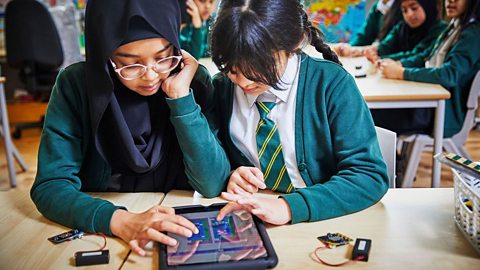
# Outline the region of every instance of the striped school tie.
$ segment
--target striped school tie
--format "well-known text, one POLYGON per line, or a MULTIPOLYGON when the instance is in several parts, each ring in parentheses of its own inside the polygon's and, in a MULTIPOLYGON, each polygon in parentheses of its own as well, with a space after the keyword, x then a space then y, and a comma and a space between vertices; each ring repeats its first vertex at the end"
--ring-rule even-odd
POLYGON ((267 117, 268 114, 276 104, 273 102, 263 102, 257 101, 256 104, 260 115, 260 119, 256 131, 256 137, 259 160, 260 162, 266 186, 273 191, 278 191, 288 193, 294 191, 292 183, 286 170, 282 149, 276 123, 267 117))

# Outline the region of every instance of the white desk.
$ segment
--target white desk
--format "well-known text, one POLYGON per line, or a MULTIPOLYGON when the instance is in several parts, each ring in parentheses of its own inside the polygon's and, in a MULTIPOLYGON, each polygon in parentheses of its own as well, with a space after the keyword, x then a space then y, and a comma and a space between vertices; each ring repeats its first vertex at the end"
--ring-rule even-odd
MULTIPOLYGON (((365 57, 359 57, 357 58, 342 58, 341 61, 347 71, 353 75, 360 73, 368 73, 366 78, 360 78, 355 80, 369 108, 374 109, 399 108, 435 108, 434 137, 434 149, 432 157, 433 161, 432 172, 432 187, 440 187, 441 165, 437 160, 433 159, 433 155, 442 151, 444 123, 445 105, 445 99, 450 99, 450 93, 439 85, 399 80, 393 80, 382 78, 381 73, 371 74, 371 65, 365 57), (362 70, 356 70, 355 66, 361 66, 362 70)), ((202 58, 199 62, 205 66, 212 75, 218 73, 218 70, 210 58, 202 58)), ((305 51, 309 54, 318 57, 319 53, 312 47, 307 47, 305 51)))
MULTIPOLYGON (((73 254, 77 251, 98 249, 103 243, 103 238, 96 236, 91 236, 55 245, 49 242, 47 238, 70 229, 59 225, 45 218, 39 213, 30 199, 28 191, 17 188, 4 192, 0 192, 0 244, 0 269, 79 269, 74 266, 73 254)), ((106 199, 118 205, 124 205, 131 211, 138 212, 145 211, 154 205, 158 205, 164 197, 164 193, 97 193, 91 195, 106 199)), ((110 264, 85 267, 81 269, 118 269, 126 258, 130 247, 118 238, 108 238, 106 247, 110 253, 110 264)))
MULTIPOLYGON (((372 247, 369 262, 359 262, 345 267, 349 269, 415 269, 428 270, 445 269, 466 270, 479 269, 480 263, 480 257, 458 229, 454 222, 453 189, 390 189, 384 198, 377 204, 363 211, 337 218, 323 221, 280 226, 268 226, 268 232, 278 256, 279 264, 275 269, 328 269, 310 259, 309 254, 320 245, 316 237, 331 232, 340 232, 353 238, 367 238, 372 240, 372 247)), ((166 206, 176 206, 192 204, 209 204, 220 201, 219 199, 203 199, 193 198, 191 191, 172 191, 167 194, 161 205, 166 206)), ((141 257, 131 254, 122 269, 158 269, 158 258, 155 253, 149 257, 141 257)), ((341 247, 337 249, 322 251, 322 258, 331 262, 340 262, 349 257, 350 252, 348 247, 341 247)), ((270 194, 259 194, 259 196, 277 196, 270 194)))

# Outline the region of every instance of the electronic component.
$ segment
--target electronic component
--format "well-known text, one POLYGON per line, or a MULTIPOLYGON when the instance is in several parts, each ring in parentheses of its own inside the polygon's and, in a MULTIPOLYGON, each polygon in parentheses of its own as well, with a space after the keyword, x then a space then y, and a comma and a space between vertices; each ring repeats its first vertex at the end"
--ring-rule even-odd
POLYGON ((353 77, 357 78, 365 78, 368 76, 365 74, 358 74, 353 77))
POLYGON ((48 238, 48 240, 55 244, 57 244, 67 241, 73 240, 79 238, 83 236, 83 232, 77 229, 72 229, 72 230, 56 235, 52 237, 48 238))
POLYGON ((368 261, 370 249, 371 247, 371 241, 372 240, 368 239, 357 238, 355 242, 354 247, 352 251, 352 260, 367 261, 368 261))
POLYGON ((78 266, 94 265, 99 264, 108 264, 109 262, 109 250, 99 250, 95 251, 80 251, 75 253, 75 265, 78 266))
POLYGON ((350 242, 354 240, 349 237, 344 235, 337 232, 338 233, 327 233, 327 235, 317 237, 317 239, 330 248, 331 248, 348 244, 350 242))

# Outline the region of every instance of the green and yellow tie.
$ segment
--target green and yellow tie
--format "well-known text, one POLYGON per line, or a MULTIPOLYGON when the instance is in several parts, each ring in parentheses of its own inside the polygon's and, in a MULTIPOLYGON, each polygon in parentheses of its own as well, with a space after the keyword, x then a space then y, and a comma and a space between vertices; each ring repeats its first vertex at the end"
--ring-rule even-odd
POLYGON ((286 165, 283 156, 282 149, 276 123, 267 117, 268 114, 276 104, 273 102, 263 102, 257 101, 256 104, 260 115, 260 119, 256 131, 256 139, 259 159, 264 177, 266 186, 274 191, 289 193, 295 190, 294 189, 286 169, 286 165))

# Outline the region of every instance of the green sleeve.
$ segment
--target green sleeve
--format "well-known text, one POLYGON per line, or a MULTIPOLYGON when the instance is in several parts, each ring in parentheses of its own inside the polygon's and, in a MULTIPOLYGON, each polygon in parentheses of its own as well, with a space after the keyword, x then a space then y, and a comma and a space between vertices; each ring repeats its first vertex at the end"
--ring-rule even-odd
MULTIPOLYGON (((346 73, 343 77, 340 73, 327 87, 324 103, 317 103, 317 109, 319 114, 325 113, 329 131, 324 134, 309 135, 318 137, 310 143, 317 145, 319 140, 323 140, 327 137, 331 137, 334 157, 327 157, 335 160, 335 173, 327 180, 321 184, 319 179, 315 180, 317 184, 296 190, 294 193, 282 195, 289 205, 292 212, 292 223, 323 220, 348 214, 362 210, 375 204, 381 199, 388 189, 388 178, 386 170, 386 165, 381 155, 371 114, 352 77, 346 73), (324 109, 319 105, 324 104, 324 109)), ((322 159, 316 162, 322 163, 322 159)))
POLYGON ((377 9, 377 1, 372 6, 367 17, 365 22, 360 30, 356 34, 349 43, 353 46, 363 46, 370 45, 376 40, 383 23, 383 15, 377 9))
POLYGON ((479 64, 480 58, 480 50, 476 50, 471 48, 480 48, 480 28, 477 24, 462 31, 458 40, 455 45, 451 48, 446 57, 444 63, 441 67, 433 68, 405 68, 404 73, 404 79, 406 80, 430 83, 437 83, 447 88, 456 86, 463 74, 468 74, 474 66, 479 64))
MULTIPOLYGON (((421 54, 426 51, 429 53, 439 35, 445 30, 447 24, 440 20, 436 25, 431 28, 428 33, 413 49, 408 51, 388 50, 380 52, 380 45, 379 46, 379 55, 383 58, 389 58, 395 60, 399 60, 421 54)), ((380 44, 382 44, 384 42, 382 41, 380 44)))
POLYGON ((190 53, 194 58, 198 59, 202 57, 206 54, 207 46, 208 27, 205 23, 199 28, 194 28, 191 24, 184 28, 180 33, 180 41, 182 49, 183 49, 190 53))
POLYGON ((399 41, 400 29, 401 29, 404 22, 398 22, 392 29, 379 44, 378 47, 378 55, 382 57, 383 58, 388 58, 383 56, 385 55, 391 54, 397 52, 398 52, 400 46, 399 41))
MULTIPOLYGON (((79 173, 86 155, 82 144, 86 143, 83 134, 84 125, 81 111, 87 108, 82 108, 80 100, 83 98, 78 94, 76 82, 72 73, 67 70, 60 72, 50 97, 41 138, 38 157, 38 169, 36 178, 31 190, 31 197, 37 208, 45 217, 66 226, 79 229, 86 232, 101 232, 111 235, 110 226, 110 221, 114 211, 120 207, 102 199, 94 198, 81 191, 82 183, 79 173)), ((89 179, 89 181, 96 181, 96 179, 89 179)))
POLYGON ((213 86, 207 70, 203 66, 199 66, 197 73, 196 79, 202 81, 202 91, 206 91, 207 100, 203 109, 195 101, 194 95, 191 93, 187 96, 176 99, 167 99, 167 103, 171 110, 171 121, 175 128, 175 131, 184 157, 185 171, 191 186, 205 197, 215 197, 223 190, 225 182, 228 178, 230 170, 230 164, 223 148, 213 131, 216 131, 216 124, 213 117, 204 117, 212 115, 213 101, 213 86))

